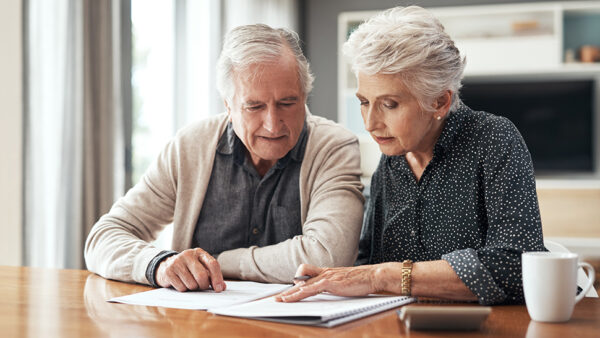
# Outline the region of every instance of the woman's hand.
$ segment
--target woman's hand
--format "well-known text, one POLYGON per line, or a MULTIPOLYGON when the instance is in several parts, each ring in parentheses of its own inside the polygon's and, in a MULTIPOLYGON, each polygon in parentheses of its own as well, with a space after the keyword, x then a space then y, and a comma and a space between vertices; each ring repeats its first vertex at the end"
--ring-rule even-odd
POLYGON ((376 282, 375 277, 377 269, 377 265, 368 265, 353 267, 331 268, 321 268, 314 266, 305 264, 301 264, 297 270, 296 276, 310 276, 309 280, 296 282, 294 287, 281 293, 275 297, 275 301, 286 302, 294 302, 320 293, 325 292, 341 296, 361 296, 380 291, 376 282))

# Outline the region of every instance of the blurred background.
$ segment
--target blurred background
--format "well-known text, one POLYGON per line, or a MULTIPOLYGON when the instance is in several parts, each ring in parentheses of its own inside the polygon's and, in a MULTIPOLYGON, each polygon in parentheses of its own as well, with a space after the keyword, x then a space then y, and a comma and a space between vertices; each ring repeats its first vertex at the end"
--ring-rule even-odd
MULTIPOLYGON (((341 45, 356 26, 380 10, 399 5, 417 4, 435 12, 468 60, 462 97, 470 107, 509 117, 519 128, 531 151, 535 167, 545 236, 595 262, 600 257, 600 1, 583 1, 369 0, 0 0, 0 143, 4 148, 0 156, 0 210, 2 235, 0 239, 0 265, 24 265, 59 268, 84 268, 82 249, 89 229, 103 213, 138 180, 168 140, 186 123, 224 111, 221 100, 215 88, 215 67, 223 35, 234 26, 261 22, 276 27, 288 27, 298 32, 317 80, 307 103, 312 113, 340 122, 360 137, 364 180, 367 185, 379 157, 378 149, 364 132, 355 93, 355 80, 340 52, 341 45)), ((170 246, 170 232, 166 230, 156 243, 165 248, 170 246)))

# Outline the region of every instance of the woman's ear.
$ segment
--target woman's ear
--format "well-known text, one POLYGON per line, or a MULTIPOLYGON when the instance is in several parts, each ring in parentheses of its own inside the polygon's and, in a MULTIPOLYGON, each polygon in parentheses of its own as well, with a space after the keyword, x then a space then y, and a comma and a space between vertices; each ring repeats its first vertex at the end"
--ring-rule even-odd
POLYGON ((442 94, 442 95, 437 98, 434 104, 435 108, 436 111, 435 116, 437 119, 441 119, 445 118, 452 104, 452 91, 448 90, 442 94))

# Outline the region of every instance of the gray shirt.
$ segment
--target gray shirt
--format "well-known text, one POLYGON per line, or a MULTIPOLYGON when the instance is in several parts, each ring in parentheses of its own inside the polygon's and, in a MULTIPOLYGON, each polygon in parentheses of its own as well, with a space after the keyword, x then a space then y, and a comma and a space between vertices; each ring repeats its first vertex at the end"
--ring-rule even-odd
POLYGON ((294 148, 282 158, 261 178, 246 154, 247 150, 229 123, 218 144, 214 164, 206 194, 194 233, 192 246, 201 248, 215 256, 226 250, 256 246, 261 247, 278 243, 302 233, 302 228, 299 183, 300 168, 306 144, 307 134, 305 125, 294 148))

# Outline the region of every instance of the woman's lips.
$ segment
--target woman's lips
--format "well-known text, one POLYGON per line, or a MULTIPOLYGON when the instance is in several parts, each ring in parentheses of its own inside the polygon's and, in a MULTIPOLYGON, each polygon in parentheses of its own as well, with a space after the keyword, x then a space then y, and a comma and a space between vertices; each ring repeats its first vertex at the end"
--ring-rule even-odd
POLYGON ((392 137, 383 137, 373 136, 373 137, 378 144, 385 144, 393 141, 395 139, 392 137))

